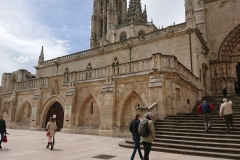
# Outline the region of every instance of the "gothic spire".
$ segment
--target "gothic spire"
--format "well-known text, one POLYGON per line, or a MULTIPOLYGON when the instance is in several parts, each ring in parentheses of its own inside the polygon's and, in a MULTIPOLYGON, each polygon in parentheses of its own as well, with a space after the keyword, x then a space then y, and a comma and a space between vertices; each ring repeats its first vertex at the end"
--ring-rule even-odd
POLYGON ((38 66, 39 65, 43 64, 44 60, 44 54, 43 45, 42 47, 39 58, 38 62, 38 66))
POLYGON ((146 7, 145 5, 144 12, 142 12, 141 1, 142 0, 130 0, 128 10, 127 17, 128 21, 135 22, 142 22, 147 23, 147 16, 146 11, 146 7))

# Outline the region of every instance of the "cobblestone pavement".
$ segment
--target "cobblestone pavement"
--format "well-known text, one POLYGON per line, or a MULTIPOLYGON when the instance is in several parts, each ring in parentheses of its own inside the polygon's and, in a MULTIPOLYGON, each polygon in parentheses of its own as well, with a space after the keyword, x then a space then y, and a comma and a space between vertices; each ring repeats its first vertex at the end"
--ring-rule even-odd
MULTIPOLYGON (((0 160, 101 160, 105 159, 116 160, 129 160, 132 152, 132 149, 123 148, 118 146, 118 142, 123 141, 123 138, 117 138, 96 136, 90 135, 72 134, 57 132, 55 136, 56 142, 53 150, 46 149, 47 140, 46 133, 42 131, 16 130, 12 129, 8 129, 8 142, 2 144, 3 149, 0 150, 0 160)), ((224 159, 193 156, 184 155, 150 151, 150 160, 222 160, 224 159)), ((134 160, 138 160, 140 159, 137 153, 134 160)))

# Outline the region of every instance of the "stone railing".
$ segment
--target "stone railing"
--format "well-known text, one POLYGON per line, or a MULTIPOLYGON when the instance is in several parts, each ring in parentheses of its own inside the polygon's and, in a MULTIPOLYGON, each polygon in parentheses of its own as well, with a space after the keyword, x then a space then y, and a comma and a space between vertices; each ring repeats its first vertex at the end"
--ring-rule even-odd
POLYGON ((46 65, 54 63, 56 63, 67 60, 76 59, 86 55, 96 54, 105 51, 109 51, 123 47, 127 47, 130 45, 138 43, 143 41, 150 40, 156 38, 161 37, 177 32, 186 30, 186 23, 181 23, 181 24, 170 26, 166 28, 151 32, 144 35, 140 37, 140 36, 130 38, 123 42, 118 42, 100 47, 84 51, 75 53, 68 55, 45 61, 44 62, 42 65, 46 65))
POLYGON ((176 72, 196 86, 199 86, 200 82, 199 78, 196 77, 192 72, 179 62, 178 62, 176 57, 171 55, 163 55, 159 53, 156 54, 155 54, 150 58, 141 60, 114 65, 97 68, 89 70, 85 70, 76 72, 71 72, 68 74, 64 74, 63 76, 63 80, 68 80, 68 82, 72 82, 89 80, 93 79, 106 78, 114 76, 119 76, 129 74, 140 74, 144 72, 148 72, 147 74, 151 71, 157 70, 160 71, 174 71, 176 72))
POLYGON ((35 89, 39 87, 44 87, 48 86, 48 78, 38 78, 40 79, 35 79, 22 82, 17 82, 15 83, 16 87, 15 89, 18 90, 33 89, 35 89))
MULTIPOLYGON (((175 56, 167 55, 163 55, 159 53, 156 53, 150 58, 145 59, 131 62, 124 63, 116 65, 107 66, 99 68, 88 70, 79 71, 75 72, 71 72, 67 74, 63 74, 63 82, 66 83, 70 82, 72 83, 80 81, 93 80, 112 77, 116 76, 120 76, 130 74, 148 74, 153 71, 176 72, 181 76, 186 78, 186 80, 190 82, 196 86, 199 86, 200 82, 200 81, 195 75, 191 73, 189 69, 188 69, 179 62, 178 62, 176 57, 175 56), (67 82, 64 80, 68 80, 67 82)), ((37 78, 39 79, 35 79, 22 82, 18 82, 14 84, 14 89, 18 90, 35 89, 39 87, 47 87, 49 78, 37 78)))

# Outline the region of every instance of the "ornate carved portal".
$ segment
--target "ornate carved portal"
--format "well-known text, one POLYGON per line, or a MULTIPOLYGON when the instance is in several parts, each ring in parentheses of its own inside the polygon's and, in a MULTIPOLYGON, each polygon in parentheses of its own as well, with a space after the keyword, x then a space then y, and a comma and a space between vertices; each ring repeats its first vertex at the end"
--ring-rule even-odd
POLYGON ((229 94, 234 93, 234 86, 235 82, 240 82, 240 24, 239 24, 229 33, 222 43, 218 54, 218 59, 210 62, 209 66, 210 66, 211 85, 211 89, 213 94, 221 94, 223 89, 226 88, 229 94))

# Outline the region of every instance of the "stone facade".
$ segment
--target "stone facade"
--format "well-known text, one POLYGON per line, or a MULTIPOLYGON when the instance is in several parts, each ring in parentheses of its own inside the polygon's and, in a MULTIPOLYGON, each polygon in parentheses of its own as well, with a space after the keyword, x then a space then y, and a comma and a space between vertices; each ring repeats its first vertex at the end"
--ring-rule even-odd
POLYGON ((19 70, 12 73, 4 73, 2 77, 2 84, 0 88, 0 110, 3 114, 9 128, 19 128, 35 130, 43 130, 50 116, 56 117, 58 127, 62 132, 66 132, 120 137, 129 136, 128 127, 131 120, 137 112, 143 114, 149 110, 153 112, 156 119, 163 119, 167 116, 191 112, 196 102, 206 95, 221 94, 223 88, 227 88, 229 94, 234 94, 234 84, 238 79, 236 68, 239 62, 240 34, 240 20, 238 14, 240 6, 240 0, 185 0, 186 14, 186 22, 160 29, 156 28, 152 22, 147 22, 147 15, 146 6, 143 11, 139 0, 131 0, 127 8, 126 0, 94 0, 91 36, 91 49, 84 51, 44 61, 44 50, 42 46, 36 70, 36 76, 31 75, 27 70, 19 70))

